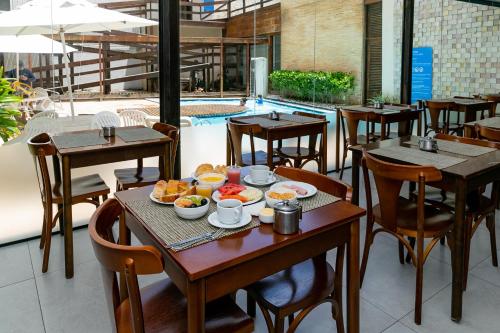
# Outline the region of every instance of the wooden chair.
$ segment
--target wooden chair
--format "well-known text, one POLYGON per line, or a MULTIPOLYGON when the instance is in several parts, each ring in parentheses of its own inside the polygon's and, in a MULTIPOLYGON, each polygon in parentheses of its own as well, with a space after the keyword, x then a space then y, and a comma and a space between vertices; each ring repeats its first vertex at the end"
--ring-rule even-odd
MULTIPOLYGON (((160 170, 162 167, 162 160, 160 158, 159 167, 143 167, 143 159, 137 159, 137 168, 116 169, 114 172, 116 179, 116 189, 119 191, 155 184, 159 180, 160 174, 160 170)), ((153 129, 167 136, 172 139, 171 150, 171 159, 170 171, 172 171, 175 161, 179 138, 179 129, 172 125, 161 123, 154 123, 153 129)))
MULTIPOLYGON (((297 147, 282 147, 282 141, 280 140, 278 144, 278 148, 276 150, 276 154, 281 158, 287 161, 296 168, 302 168, 307 163, 314 160, 318 166, 318 171, 322 170, 322 166, 325 161, 323 161, 323 147, 321 141, 321 134, 314 134, 309 136, 308 147, 301 147, 301 137, 297 138, 297 147), (318 139, 320 137, 319 146, 319 150, 316 150, 318 139)), ((292 114, 325 120, 327 116, 306 112, 296 111, 292 114)))
MULTIPOLYGON (((498 197, 500 186, 500 182, 494 182, 491 197, 484 196, 484 188, 477 189, 469 193, 467 197, 466 227, 465 232, 465 244, 464 291, 467 285, 471 241, 474 234, 482 221, 486 220, 486 225, 490 234, 490 242, 492 257, 492 265, 498 268, 495 221, 495 211, 498 204, 498 197)), ((437 134, 436 139, 451 141, 491 148, 500 149, 500 142, 495 142, 449 135, 443 134, 437 134)), ((454 209, 454 202, 448 202, 450 209, 454 209)))
POLYGON ((490 141, 496 142, 500 142, 500 129, 490 128, 491 127, 481 126, 482 125, 476 123, 475 126, 476 137, 480 139, 484 139, 490 141))
MULTIPOLYGON (((267 153, 261 150, 257 151, 255 149, 254 135, 260 133, 263 129, 257 124, 242 124, 235 122, 233 122, 231 118, 228 118, 226 126, 228 135, 227 139, 229 144, 231 156, 231 163, 240 166, 263 165, 267 165, 267 153), (243 141, 243 135, 248 135, 250 143, 250 153, 243 153, 242 145, 243 141)), ((278 156, 273 156, 273 167, 280 164, 284 164, 284 161, 278 156)))
POLYGON ((359 112, 343 110, 341 108, 340 115, 342 132, 344 140, 343 155, 341 169, 339 178, 342 179, 344 171, 345 166, 345 162, 349 148, 349 147, 358 145, 359 144, 366 144, 370 142, 375 141, 374 137, 370 136, 370 114, 367 112, 359 112), (365 121, 365 135, 358 135, 359 122, 365 121), (346 135, 346 125, 347 129, 348 135, 346 135))
MULTIPOLYGON (((40 242, 40 249, 44 249, 42 267, 42 272, 47 272, 50 252, 52 230, 55 226, 59 217, 62 213, 62 209, 63 201, 61 183, 56 182, 52 183, 50 177, 46 158, 57 155, 55 147, 52 143, 48 134, 43 133, 33 137, 28 141, 28 145, 30 152, 33 156, 35 163, 35 167, 44 211, 42 232, 40 242), (53 217, 52 204, 58 205, 57 213, 53 217)), ((99 197, 105 200, 110 192, 110 190, 98 174, 91 175, 72 179, 72 205, 83 203, 90 203, 99 207, 99 197)))
MULTIPOLYGON (((248 293, 247 304, 247 311, 251 316, 255 316, 255 300, 264 314, 269 333, 284 333, 284 320, 288 317, 289 324, 288 333, 294 333, 301 321, 315 308, 322 303, 328 302, 332 303, 332 314, 337 323, 337 332, 344 332, 342 301, 342 289, 343 267, 345 247, 341 246, 337 250, 335 270, 326 260, 326 254, 316 258, 307 260, 266 278, 246 288, 248 293), (274 314, 275 320, 273 325, 270 313, 274 314), (300 312, 295 319, 294 315, 295 312, 300 312)), ((276 170, 276 174, 292 179, 306 182, 314 185, 320 190, 346 200, 351 200, 352 188, 348 185, 327 176, 300 169, 279 166, 276 170)))
POLYGON ((452 133, 459 134, 463 130, 463 126, 455 124, 450 124, 450 112, 454 107, 454 102, 426 101, 425 104, 426 107, 429 112, 430 122, 427 121, 427 112, 424 112, 424 122, 425 126, 424 135, 425 136, 432 132, 449 134, 452 133), (440 116, 443 119, 440 122, 440 116))
POLYGON ((427 182, 438 181, 442 179, 441 172, 432 166, 412 166, 387 163, 377 159, 364 152, 362 162, 364 177, 367 206, 367 222, 365 243, 360 271, 362 285, 365 274, 370 248, 373 242, 375 235, 381 232, 386 232, 396 237, 399 241, 399 254, 400 262, 404 265, 404 246, 411 257, 413 264, 417 270, 416 278, 415 323, 421 324, 422 307, 423 266, 431 250, 442 237, 451 235, 450 231, 455 217, 450 213, 425 204, 425 186, 427 182), (416 203, 400 196, 401 188, 404 181, 410 181, 418 183, 418 197, 416 203), (372 173, 374 178, 379 199, 379 204, 373 206, 372 202, 369 169, 372 173), (416 254, 411 245, 403 236, 415 238, 417 247, 416 254), (424 238, 431 238, 430 243, 424 248, 424 238), (375 222, 381 226, 373 231, 375 222))
MULTIPOLYGON (((112 226, 123 211, 116 199, 109 199, 99 207, 92 217, 89 226, 89 232, 95 254, 103 269, 101 269, 109 312, 113 322, 113 331, 120 333, 131 332, 135 333, 152 332, 176 333, 187 331, 187 312, 186 299, 173 283, 167 278, 139 290, 137 275, 158 274, 164 272, 164 263, 161 253, 155 248, 151 246, 129 246, 116 244, 113 235, 112 226), (124 286, 125 290, 119 290, 117 273, 124 274, 126 282, 124 286)), ((231 297, 227 296, 206 304, 205 319, 206 332, 219 333, 248 333, 253 331, 253 321, 234 302, 231 297)))
POLYGON ((120 121, 120 117, 116 114, 112 112, 108 111, 101 111, 94 115, 91 122, 91 128, 96 129, 100 129, 104 127, 105 126, 109 126, 120 127, 121 123, 120 121))

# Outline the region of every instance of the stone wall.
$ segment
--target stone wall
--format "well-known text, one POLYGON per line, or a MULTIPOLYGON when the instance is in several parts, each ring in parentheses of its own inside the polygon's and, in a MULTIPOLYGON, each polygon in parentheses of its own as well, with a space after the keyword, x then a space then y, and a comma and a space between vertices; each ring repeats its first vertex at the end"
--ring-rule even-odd
POLYGON ((356 88, 353 100, 360 100, 362 88, 363 56, 364 9, 363 0, 281 0, 281 69, 298 70, 344 71, 353 73, 356 79, 356 88))
MULTIPOLYGON (((500 91, 500 8, 496 7, 474 4, 453 0, 415 0, 414 47, 433 47, 433 97, 438 98, 458 95, 465 96, 470 96, 474 94, 496 93, 500 91)), ((394 78, 395 92, 399 92, 400 78, 401 54, 402 0, 395 0, 396 9, 394 18, 395 36, 395 68, 396 72, 394 78)))

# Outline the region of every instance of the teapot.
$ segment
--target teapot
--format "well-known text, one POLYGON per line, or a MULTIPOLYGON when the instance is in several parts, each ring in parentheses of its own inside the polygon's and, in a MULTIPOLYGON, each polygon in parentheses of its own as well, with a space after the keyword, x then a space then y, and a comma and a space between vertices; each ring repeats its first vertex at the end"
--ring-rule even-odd
POLYGON ((429 136, 421 138, 419 138, 418 143, 419 149, 424 151, 435 152, 439 149, 438 148, 437 140, 429 136))

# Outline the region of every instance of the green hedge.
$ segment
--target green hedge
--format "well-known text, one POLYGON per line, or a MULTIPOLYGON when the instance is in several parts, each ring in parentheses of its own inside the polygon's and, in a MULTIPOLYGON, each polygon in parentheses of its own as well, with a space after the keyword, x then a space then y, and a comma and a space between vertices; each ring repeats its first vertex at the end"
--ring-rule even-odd
POLYGON ((339 100, 354 88, 354 77, 352 74, 343 72, 315 72, 311 71, 307 72, 284 70, 273 71, 269 76, 269 79, 273 90, 279 92, 281 96, 293 98, 301 100, 314 100, 320 102, 333 102, 339 100))

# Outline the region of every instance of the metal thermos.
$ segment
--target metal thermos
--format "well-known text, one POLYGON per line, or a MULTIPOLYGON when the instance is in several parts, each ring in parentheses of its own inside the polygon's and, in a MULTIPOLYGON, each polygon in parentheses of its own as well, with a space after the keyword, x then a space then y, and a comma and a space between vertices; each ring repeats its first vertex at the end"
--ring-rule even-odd
POLYGON ((282 234, 293 234, 299 232, 299 223, 302 217, 302 207, 297 203, 286 200, 276 204, 274 208, 274 221, 273 228, 275 232, 282 234))
POLYGON ((103 132, 103 137, 114 137, 115 135, 115 127, 113 126, 105 126, 102 128, 103 132))
POLYGON ((428 137, 422 138, 419 139, 418 142, 419 149, 424 151, 435 152, 439 149, 438 148, 437 140, 429 136, 428 137))

